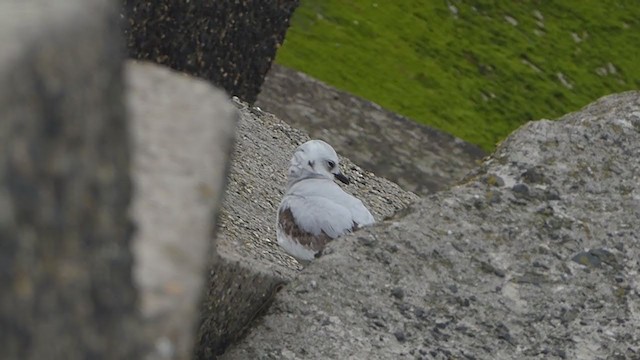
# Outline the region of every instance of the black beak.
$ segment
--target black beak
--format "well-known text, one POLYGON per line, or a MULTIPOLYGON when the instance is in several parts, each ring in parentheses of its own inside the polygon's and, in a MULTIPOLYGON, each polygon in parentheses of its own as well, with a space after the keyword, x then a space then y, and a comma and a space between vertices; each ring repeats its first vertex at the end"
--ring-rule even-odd
POLYGON ((345 175, 341 173, 336 173, 338 174, 334 174, 334 176, 335 178, 343 183, 348 185, 350 182, 349 178, 345 176, 345 175))

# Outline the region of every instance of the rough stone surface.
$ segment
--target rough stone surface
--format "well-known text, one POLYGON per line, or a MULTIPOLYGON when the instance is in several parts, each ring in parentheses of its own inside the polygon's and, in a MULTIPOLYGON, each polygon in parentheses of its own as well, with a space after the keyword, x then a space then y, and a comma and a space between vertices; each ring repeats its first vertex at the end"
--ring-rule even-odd
POLYGON ((279 293, 269 311, 240 343, 229 349, 222 359, 404 359, 631 359, 640 358, 640 276, 640 91, 608 96, 557 121, 543 120, 526 124, 504 141, 490 158, 459 185, 426 198, 383 224, 351 235, 328 245, 333 251, 312 264, 279 293))
POLYGON ((36 1, 0 2, 0 151, 0 359, 131 359, 137 357, 139 325, 136 309, 136 295, 131 278, 132 257, 129 248, 131 229, 127 214, 130 199, 129 150, 122 91, 122 57, 118 13, 111 0, 36 1))
MULTIPOLYGON (((286 182, 286 171, 295 148, 310 138, 302 131, 294 129, 273 116, 240 102, 235 102, 241 115, 225 200, 219 219, 218 246, 219 260, 211 272, 209 291, 203 309, 203 316, 196 353, 198 359, 210 359, 242 334, 259 312, 265 309, 281 286, 297 276, 301 266, 292 258, 278 247, 275 235, 276 210, 284 191, 286 182)), ((343 172, 354 181, 345 189, 361 199, 379 221, 417 200, 418 196, 400 189, 397 185, 363 170, 348 159, 341 158, 343 172)))
POLYGON ((133 244, 135 258, 134 277, 140 296, 140 305, 150 349, 147 359, 191 359, 206 275, 212 265, 214 220, 222 199, 238 113, 225 94, 204 81, 185 76, 151 63, 129 63, 126 67, 132 148, 132 175, 134 190, 132 213, 136 228, 133 244))
POLYGON ((253 103, 288 28, 291 15, 298 4, 297 0, 272 1, 254 0, 224 0, 158 1, 124 0, 124 10, 127 44, 130 56, 137 59, 149 60, 211 81, 231 94, 253 103))
POLYGON ((333 88, 300 72, 274 64, 268 74, 255 104, 293 126, 307 131, 312 137, 322 139, 332 144, 337 151, 367 169, 398 184, 403 188, 422 195, 426 195, 446 188, 458 181, 469 171, 477 166, 484 154, 482 150, 453 136, 416 122, 384 109, 376 104, 333 88))

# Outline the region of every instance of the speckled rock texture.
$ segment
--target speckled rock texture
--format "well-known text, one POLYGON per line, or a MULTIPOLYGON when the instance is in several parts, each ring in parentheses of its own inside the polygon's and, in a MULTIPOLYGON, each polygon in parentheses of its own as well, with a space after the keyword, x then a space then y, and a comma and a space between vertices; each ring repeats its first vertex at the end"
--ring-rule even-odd
POLYGON ((458 186, 436 193, 381 224, 331 243, 326 254, 307 268, 278 294, 273 304, 242 341, 229 349, 222 359, 631 359, 640 358, 640 161, 640 91, 611 95, 556 121, 541 120, 524 125, 500 145, 494 154, 458 186))
MULTIPOLYGON (((308 134, 290 127, 270 114, 236 101, 241 116, 236 137, 235 149, 224 204, 220 214, 218 236, 218 250, 219 258, 211 272, 209 290, 204 306, 196 358, 209 359, 220 352, 243 333, 260 312, 266 309, 276 293, 285 284, 297 276, 302 267, 277 246, 275 231, 276 211, 285 189, 287 171, 291 157, 295 148, 309 139, 308 134)), ((348 159, 342 157, 342 171, 352 179, 352 185, 345 186, 345 190, 360 198, 379 221, 418 200, 415 194, 400 189, 397 185, 363 170, 348 159)))
POLYGON ((134 191, 131 210, 136 226, 133 245, 135 259, 134 278, 140 297, 140 310, 144 321, 145 337, 149 345, 146 355, 146 359, 191 359, 206 277, 212 265, 216 213, 222 202, 237 120, 239 115, 226 94, 202 80, 187 76, 155 64, 129 62, 126 67, 127 91, 132 142, 132 176, 134 191))
POLYGON ((268 74, 255 105, 273 114, 290 125, 308 132, 312 137, 322 139, 332 144, 337 151, 348 157, 365 169, 399 184, 403 188, 421 195, 426 195, 447 188, 464 177, 467 173, 478 165, 485 154, 481 149, 458 138, 427 126, 421 125, 411 120, 382 108, 377 104, 336 89, 295 70, 274 64, 268 74))
POLYGON ((136 308, 136 295, 131 277, 132 257, 130 250, 131 227, 127 214, 131 193, 129 174, 129 147, 123 98, 122 63, 123 56, 117 9, 111 0, 77 0, 63 1, 27 0, 0 2, 0 181, 0 359, 137 359, 139 324, 136 308))
POLYGON ((129 55, 133 58, 152 61, 209 80, 229 93, 251 103, 255 101, 256 97, 289 25, 289 19, 298 4, 297 0, 270 1, 256 0, 202 0, 180 1, 166 0, 162 1, 124 0, 125 33, 129 55))

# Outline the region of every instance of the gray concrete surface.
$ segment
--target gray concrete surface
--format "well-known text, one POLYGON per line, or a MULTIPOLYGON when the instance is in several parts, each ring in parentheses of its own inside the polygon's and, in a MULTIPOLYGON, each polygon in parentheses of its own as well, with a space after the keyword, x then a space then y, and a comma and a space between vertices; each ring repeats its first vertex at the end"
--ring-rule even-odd
POLYGON ((276 296, 273 304, 242 341, 229 349, 222 359, 558 359, 633 359, 640 358, 640 283, 638 275, 640 251, 640 91, 611 95, 556 121, 541 120, 524 125, 501 144, 493 155, 457 186, 428 197, 380 225, 331 243, 326 254, 306 269, 276 296))
MULTIPOLYGON (((241 336, 261 311, 266 309, 276 292, 285 284, 297 276, 301 267, 296 261, 278 247, 275 234, 276 211, 286 185, 286 172, 295 147, 310 139, 303 131, 292 128, 272 115, 248 106, 244 103, 236 101, 241 115, 225 200, 219 218, 218 247, 219 260, 211 271, 209 293, 205 300, 196 358, 209 359, 241 336)), ((379 221, 417 200, 417 196, 401 189, 396 185, 369 172, 363 170, 348 159, 342 158, 342 171, 354 181, 344 189, 359 197, 379 221)))
POLYGON ((255 0, 219 0, 215 1, 199 0, 184 1, 162 0, 151 1, 123 0, 123 14, 128 52, 132 58, 152 61, 195 76, 201 77, 226 90, 229 94, 237 96, 248 102, 253 103, 289 26, 289 20, 298 4, 298 0, 271 1, 255 0))
POLYGON ((122 43, 118 26, 118 12, 113 1, 93 0, 48 1, 47 0, 0 1, 0 166, 0 359, 129 359, 137 357, 140 342, 135 290, 131 278, 132 255, 129 248, 131 229, 127 214, 130 199, 129 148, 122 90, 122 43))
POLYGON ((203 296, 205 280, 212 263, 215 240, 215 219, 223 197, 238 113, 226 94, 205 82, 151 63, 128 62, 126 68, 127 92, 132 142, 132 176, 134 191, 131 212, 136 228, 132 247, 135 259, 134 278, 140 297, 140 306, 147 338, 151 346, 147 355, 147 359, 191 359, 200 306, 203 296))
POLYGON ((255 105, 266 111, 272 113, 285 122, 333 145, 338 152, 351 159, 365 169, 399 184, 402 188, 420 195, 427 195, 453 185, 479 164, 485 153, 479 148, 460 139, 387 110, 374 103, 337 89, 298 71, 274 64, 266 77, 255 105))

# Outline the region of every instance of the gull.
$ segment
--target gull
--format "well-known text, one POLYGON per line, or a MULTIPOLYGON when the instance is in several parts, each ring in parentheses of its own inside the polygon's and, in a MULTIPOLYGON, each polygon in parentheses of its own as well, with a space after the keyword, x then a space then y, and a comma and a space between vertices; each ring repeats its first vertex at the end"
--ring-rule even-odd
POLYGON ((373 216, 360 200, 344 191, 334 180, 335 178, 345 184, 349 184, 349 179, 340 172, 338 155, 331 146, 322 140, 311 140, 296 148, 290 163, 286 190, 278 210, 276 228, 277 242, 282 248, 302 264, 306 264, 320 255, 322 250, 328 242, 344 234, 375 222, 373 216))

